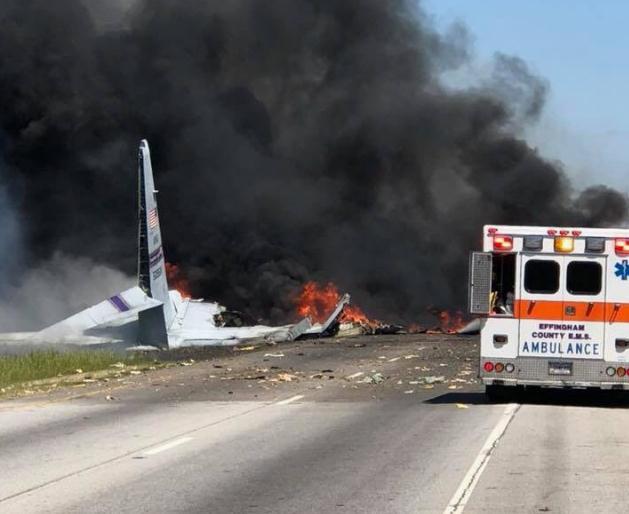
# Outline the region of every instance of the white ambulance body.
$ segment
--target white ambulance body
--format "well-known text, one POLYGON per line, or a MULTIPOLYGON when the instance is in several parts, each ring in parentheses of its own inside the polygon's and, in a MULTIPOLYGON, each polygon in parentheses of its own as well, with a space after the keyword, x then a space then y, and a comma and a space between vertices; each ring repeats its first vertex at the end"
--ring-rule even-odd
POLYGON ((482 315, 480 353, 480 379, 494 392, 498 386, 530 385, 560 387, 594 387, 606 389, 629 389, 629 230, 489 225, 484 227, 483 252, 472 252, 470 268, 470 313, 482 315))

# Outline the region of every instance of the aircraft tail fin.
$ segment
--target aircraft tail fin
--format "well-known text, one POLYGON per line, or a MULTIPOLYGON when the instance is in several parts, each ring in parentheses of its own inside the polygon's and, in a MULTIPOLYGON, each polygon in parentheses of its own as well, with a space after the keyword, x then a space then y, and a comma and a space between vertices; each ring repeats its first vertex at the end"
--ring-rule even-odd
POLYGON ((149 297, 162 302, 166 328, 170 327, 175 317, 175 310, 169 295, 161 233, 158 214, 157 203, 149 146, 147 140, 142 140, 139 148, 138 197, 138 217, 139 225, 138 248, 138 285, 149 297))

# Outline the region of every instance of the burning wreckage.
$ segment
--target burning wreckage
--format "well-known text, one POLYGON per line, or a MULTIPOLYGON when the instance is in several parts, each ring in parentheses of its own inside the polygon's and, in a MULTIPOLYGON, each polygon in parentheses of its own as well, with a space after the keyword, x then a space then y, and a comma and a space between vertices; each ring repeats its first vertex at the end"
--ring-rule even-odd
POLYGON ((111 343, 121 343, 132 346, 139 345, 167 348, 212 345, 235 345, 241 341, 259 339, 276 342, 331 335, 338 330, 340 317, 350 300, 349 295, 344 295, 330 308, 325 317, 314 323, 307 315, 297 323, 283 326, 267 326, 261 325, 243 326, 242 318, 228 311, 217 303, 186 298, 178 290, 169 290, 157 205, 156 193, 148 143, 144 140, 140 143, 138 178, 139 187, 138 284, 38 332, 0 335, 0 340, 40 343, 88 344, 111 343))
MULTIPOLYGON (((170 290, 168 277, 175 268, 166 262, 163 248, 149 147, 144 139, 139 148, 138 187, 138 217, 139 223, 137 267, 138 284, 38 332, 0 335, 0 340, 40 343, 83 344, 120 343, 126 346, 148 346, 166 348, 194 346, 224 346, 235 345, 242 341, 261 340, 275 342, 336 335, 347 336, 362 334, 394 334, 405 330, 403 326, 387 324, 368 318, 362 310, 350 304, 350 296, 340 294, 332 283, 323 286, 313 282, 306 283, 297 299, 297 313, 303 318, 298 323, 283 326, 245 325, 240 314, 227 310, 217 303, 193 299, 175 289, 170 290)), ((409 332, 455 333, 448 318, 439 315, 439 324, 433 329, 408 328, 409 332)))

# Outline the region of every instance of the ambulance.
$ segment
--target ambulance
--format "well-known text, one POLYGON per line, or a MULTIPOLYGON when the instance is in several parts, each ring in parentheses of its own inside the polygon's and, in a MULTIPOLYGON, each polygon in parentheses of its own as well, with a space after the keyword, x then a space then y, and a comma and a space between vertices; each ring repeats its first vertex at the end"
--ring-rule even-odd
POLYGON ((481 316, 480 349, 480 378, 490 396, 506 392, 508 386, 532 386, 578 388, 629 389, 629 229, 604 229, 490 225, 483 228, 483 252, 472 252, 470 260, 469 301, 470 313, 481 316))

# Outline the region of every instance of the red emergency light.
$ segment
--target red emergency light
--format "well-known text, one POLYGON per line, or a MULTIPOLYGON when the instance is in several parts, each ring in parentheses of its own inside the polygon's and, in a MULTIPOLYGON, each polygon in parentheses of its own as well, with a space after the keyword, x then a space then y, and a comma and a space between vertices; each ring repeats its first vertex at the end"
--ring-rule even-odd
POLYGON ((629 255, 629 239, 615 239, 615 250, 617 254, 622 255, 629 255))
POLYGON ((511 251, 513 248, 513 239, 511 236, 499 235, 494 235, 493 242, 493 247, 495 251, 511 251))

